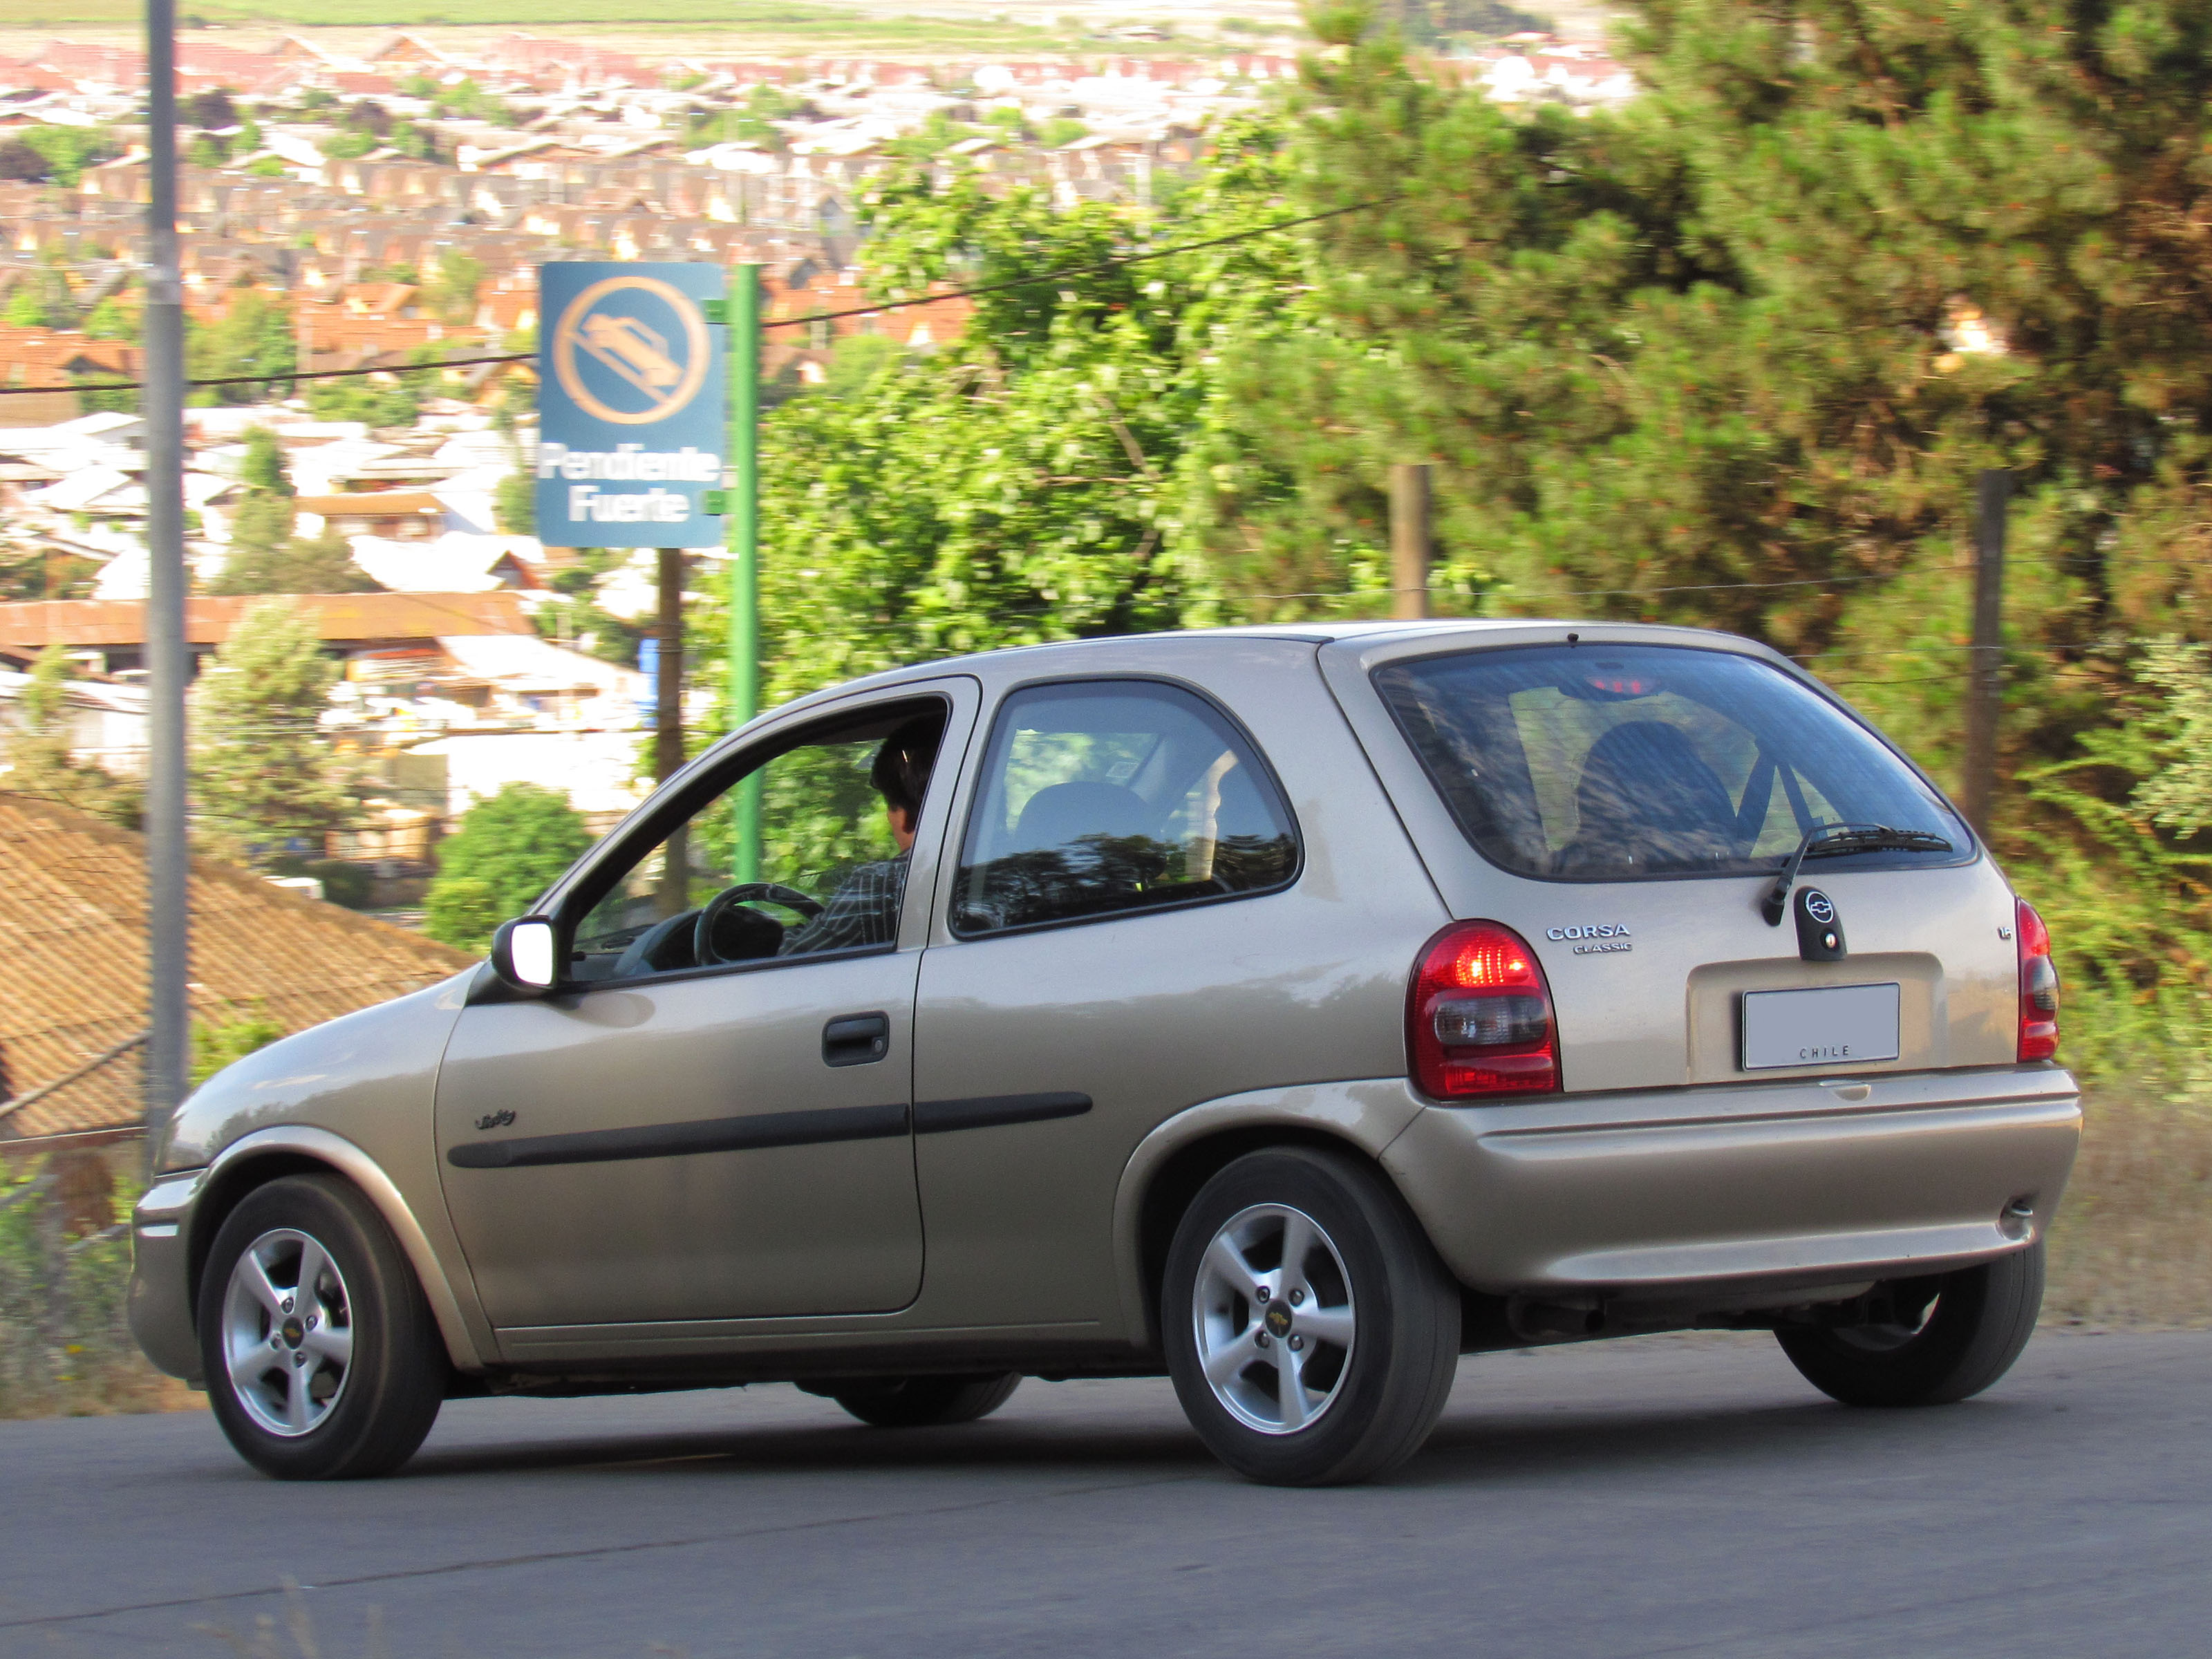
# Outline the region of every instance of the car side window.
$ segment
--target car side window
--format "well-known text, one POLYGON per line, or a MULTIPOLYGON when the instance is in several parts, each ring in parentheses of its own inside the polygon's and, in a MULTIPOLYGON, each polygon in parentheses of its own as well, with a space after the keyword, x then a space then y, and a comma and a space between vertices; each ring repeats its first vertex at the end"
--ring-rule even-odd
POLYGON ((623 869, 576 925, 569 973, 573 981, 608 981, 750 962, 890 947, 895 944, 913 835, 946 721, 945 708, 903 703, 809 733, 737 778, 623 869))
POLYGON ((1272 890, 1292 879, 1298 862, 1295 829, 1277 787, 1245 738, 1218 709, 1188 690, 1155 682, 1112 680, 1029 687, 1011 694, 999 711, 963 842, 950 920, 954 933, 969 938, 1013 928, 1272 890))

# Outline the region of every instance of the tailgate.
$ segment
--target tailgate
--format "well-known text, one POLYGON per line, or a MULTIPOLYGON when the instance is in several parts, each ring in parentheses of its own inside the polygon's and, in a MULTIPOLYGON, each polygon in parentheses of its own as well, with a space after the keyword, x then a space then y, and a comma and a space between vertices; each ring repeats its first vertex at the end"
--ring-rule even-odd
POLYGON ((1340 641, 1322 651, 1323 670, 1454 915, 1504 922, 1535 951, 1553 992, 1564 1088, 1571 1092, 2012 1063, 2016 1049, 2017 970, 2009 886, 1930 782, 1842 706, 1764 648, 1696 630, 1615 625, 1530 624, 1340 641), (1875 823, 1942 836, 1949 850, 1878 849, 1804 863, 1795 890, 1823 895, 1837 947, 1802 946, 1794 909, 1770 927, 1759 903, 1804 836, 1838 823, 1875 823))

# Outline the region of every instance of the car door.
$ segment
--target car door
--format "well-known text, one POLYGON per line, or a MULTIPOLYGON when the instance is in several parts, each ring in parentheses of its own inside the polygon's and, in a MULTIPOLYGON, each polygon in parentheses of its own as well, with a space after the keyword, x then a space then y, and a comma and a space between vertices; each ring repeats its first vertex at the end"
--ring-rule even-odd
POLYGON ((574 975, 556 994, 532 1000, 491 995, 465 1009, 449 1042, 437 1088, 436 1127, 447 1200, 489 1317, 504 1330, 896 1310, 913 1299, 921 1279, 922 1240, 909 1138, 912 1018, 927 887, 936 853, 949 789, 928 789, 913 823, 914 853, 890 860, 866 768, 895 734, 937 724, 939 752, 958 756, 974 721, 975 682, 951 678, 852 703, 771 730, 721 765, 690 768, 557 894, 553 908, 574 975), (707 960, 696 950, 699 912, 737 874, 765 876, 783 896, 720 907, 707 960), (757 868, 744 870, 738 824, 757 818, 757 868), (828 905, 828 921, 811 924, 792 899, 828 905), (872 904, 884 919, 857 932, 848 924, 872 904))

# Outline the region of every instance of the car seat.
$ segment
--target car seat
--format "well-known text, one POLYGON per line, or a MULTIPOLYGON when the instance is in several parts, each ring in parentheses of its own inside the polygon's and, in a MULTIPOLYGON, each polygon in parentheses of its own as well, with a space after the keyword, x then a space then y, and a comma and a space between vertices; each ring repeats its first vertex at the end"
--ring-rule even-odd
POLYGON ((1719 779, 1680 730, 1661 720, 1638 720, 1619 725, 1604 732, 1586 753, 1577 794, 1577 835, 1555 857, 1554 872, 1564 875, 1627 867, 1641 871, 1693 867, 1729 854, 1735 811, 1719 779))

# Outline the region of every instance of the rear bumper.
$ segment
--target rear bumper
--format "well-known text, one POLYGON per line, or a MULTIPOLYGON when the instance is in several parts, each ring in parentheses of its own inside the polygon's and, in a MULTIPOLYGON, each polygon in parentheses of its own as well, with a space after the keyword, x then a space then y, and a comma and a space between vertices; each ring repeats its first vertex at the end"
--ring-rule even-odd
POLYGON ((1667 1302, 1707 1289, 1755 1292, 1762 1286, 1835 1285, 1943 1271, 2023 1248, 2048 1227, 2079 1146, 2079 1089, 2069 1073, 2051 1066, 2025 1066, 1545 1098, 1522 1104, 1425 1108, 1382 1156, 1447 1263, 1466 1285, 1493 1293, 1667 1302))

